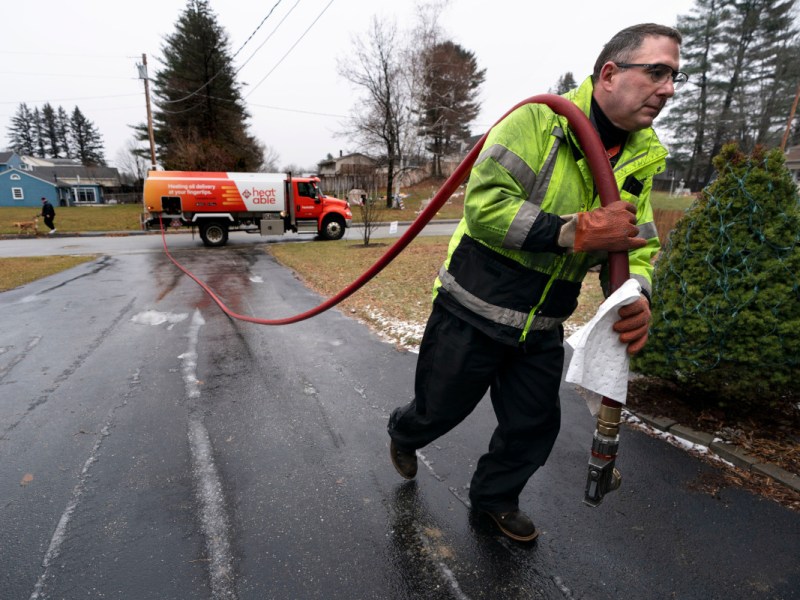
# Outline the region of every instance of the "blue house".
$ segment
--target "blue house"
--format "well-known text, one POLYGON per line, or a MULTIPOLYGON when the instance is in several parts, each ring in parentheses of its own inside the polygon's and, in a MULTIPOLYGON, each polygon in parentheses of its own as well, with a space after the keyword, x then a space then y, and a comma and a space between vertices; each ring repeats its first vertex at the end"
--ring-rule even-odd
POLYGON ((117 189, 121 186, 119 173, 116 168, 106 167, 87 167, 71 159, 45 159, 19 155, 14 152, 0 152, 0 206, 33 207, 41 207, 41 198, 46 198, 55 206, 72 206, 105 203, 105 193, 117 189))

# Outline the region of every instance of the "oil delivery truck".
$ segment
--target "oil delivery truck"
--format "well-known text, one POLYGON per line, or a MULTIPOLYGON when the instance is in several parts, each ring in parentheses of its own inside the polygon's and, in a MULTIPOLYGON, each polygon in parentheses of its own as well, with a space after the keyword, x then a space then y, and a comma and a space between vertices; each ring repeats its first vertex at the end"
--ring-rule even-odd
POLYGON ((145 228, 160 228, 160 220, 164 227, 197 227, 204 245, 214 247, 226 245, 229 231, 237 230, 269 236, 292 232, 317 234, 321 239, 336 240, 342 237, 352 221, 352 213, 347 201, 323 195, 317 177, 294 177, 290 174, 169 171, 150 171, 145 181, 143 194, 144 208, 143 224, 145 228))

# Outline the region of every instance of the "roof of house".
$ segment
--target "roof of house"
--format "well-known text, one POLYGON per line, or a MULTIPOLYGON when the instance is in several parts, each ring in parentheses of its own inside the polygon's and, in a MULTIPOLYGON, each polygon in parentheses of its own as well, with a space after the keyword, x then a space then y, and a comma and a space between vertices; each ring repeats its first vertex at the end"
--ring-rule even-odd
POLYGON ((6 164, 9 159, 15 154, 13 151, 0 151, 0 164, 6 164))
POLYGON ((36 173, 43 173, 47 171, 53 174, 54 178, 57 177, 59 182, 66 183, 88 183, 91 181, 103 185, 111 186, 120 185, 119 178, 119 173, 116 168, 106 167, 75 167, 55 166, 51 168, 42 168, 36 169, 36 173))
POLYGON ((42 158, 25 155, 20 157, 23 162, 36 168, 41 167, 64 166, 83 167, 79 160, 72 158, 42 158))
POLYGON ((85 167, 79 166, 57 166, 45 167, 39 166, 27 172, 53 184, 72 185, 82 184, 89 185, 95 184, 112 187, 120 185, 119 174, 116 168, 106 167, 85 167))

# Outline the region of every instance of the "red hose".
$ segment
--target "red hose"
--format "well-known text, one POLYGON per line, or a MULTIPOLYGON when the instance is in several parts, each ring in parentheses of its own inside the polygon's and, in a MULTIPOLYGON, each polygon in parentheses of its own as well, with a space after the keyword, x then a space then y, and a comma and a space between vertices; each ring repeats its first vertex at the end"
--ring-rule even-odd
MULTIPOLYGON (((481 150, 488 131, 476 144, 453 173, 445 182, 426 207, 408 229, 374 264, 351 284, 337 294, 311 310, 294 316, 280 319, 263 319, 235 313, 226 306, 211 289, 175 260, 168 251, 162 223, 162 240, 165 252, 172 262, 182 271, 196 282, 219 306, 229 317, 248 322, 265 325, 284 325, 298 322, 317 315, 334 306, 354 293, 387 266, 421 231, 465 179, 481 150)), ((595 129, 581 109, 567 99, 556 95, 544 94, 531 97, 518 103, 503 115, 499 121, 521 106, 532 103, 545 104, 558 114, 565 116, 583 148, 603 206, 620 199, 615 180, 603 146, 595 129)), ((612 292, 628 279, 628 266, 627 253, 610 253, 610 283, 612 292)))

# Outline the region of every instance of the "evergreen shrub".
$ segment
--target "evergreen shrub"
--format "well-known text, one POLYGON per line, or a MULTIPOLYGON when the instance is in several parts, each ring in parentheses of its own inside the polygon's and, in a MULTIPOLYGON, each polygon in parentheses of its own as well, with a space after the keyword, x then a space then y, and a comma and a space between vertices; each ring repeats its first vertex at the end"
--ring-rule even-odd
POLYGON ((785 166, 782 151, 757 148, 747 156, 734 144, 728 144, 713 161, 718 176, 701 194, 677 226, 655 267, 651 330, 648 344, 632 365, 638 372, 675 382, 701 403, 716 402, 720 405, 745 402, 760 406, 797 400, 800 377, 800 289, 797 281, 800 270, 800 201, 796 186, 785 166))

